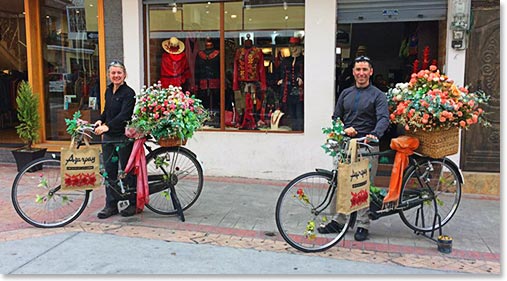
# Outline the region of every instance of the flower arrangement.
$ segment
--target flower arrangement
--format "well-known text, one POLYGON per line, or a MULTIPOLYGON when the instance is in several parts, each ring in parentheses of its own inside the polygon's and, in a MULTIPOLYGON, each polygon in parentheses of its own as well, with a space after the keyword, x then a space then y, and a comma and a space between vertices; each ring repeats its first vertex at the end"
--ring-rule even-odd
POLYGON ((143 87, 141 93, 136 95, 136 103, 132 119, 126 130, 127 136, 132 137, 141 137, 150 134, 157 140, 174 137, 184 140, 190 139, 193 135, 195 131, 201 127, 203 123, 208 117, 208 113, 202 105, 201 100, 197 99, 188 92, 183 92, 181 87, 176 87, 171 85, 167 88, 162 88, 160 83, 147 87, 143 87))
POLYGON ((490 98, 483 91, 469 92, 467 87, 459 87, 450 79, 445 75, 441 74, 435 65, 431 65, 428 69, 413 73, 409 82, 396 84, 394 88, 390 88, 387 93, 388 102, 391 122, 397 124, 404 126, 405 131, 410 131, 415 132, 419 130, 430 132, 432 131, 445 130, 452 128, 459 128, 466 129, 473 124, 480 123, 487 127, 489 123, 484 116, 484 112, 480 105, 486 103, 490 98))

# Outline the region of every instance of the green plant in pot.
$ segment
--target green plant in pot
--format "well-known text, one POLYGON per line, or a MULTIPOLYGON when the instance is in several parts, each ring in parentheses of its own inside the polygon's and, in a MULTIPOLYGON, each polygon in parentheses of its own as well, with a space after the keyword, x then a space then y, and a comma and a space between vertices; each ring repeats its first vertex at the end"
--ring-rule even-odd
MULTIPOLYGON (((16 161, 18 171, 21 171, 25 165, 34 160, 43 157, 46 152, 46 148, 34 148, 33 144, 39 140, 40 118, 38 110, 38 98, 33 92, 29 83, 25 81, 22 81, 19 86, 16 99, 17 105, 17 116, 20 123, 16 128, 19 138, 27 145, 19 149, 11 151, 16 161)), ((40 169, 40 167, 35 167, 29 170, 33 172, 40 169)))

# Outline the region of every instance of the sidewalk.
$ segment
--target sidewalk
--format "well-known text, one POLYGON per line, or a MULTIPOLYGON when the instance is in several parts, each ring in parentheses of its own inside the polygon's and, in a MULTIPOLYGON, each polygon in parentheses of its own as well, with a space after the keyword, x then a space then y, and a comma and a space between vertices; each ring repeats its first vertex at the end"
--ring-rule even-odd
MULTIPOLYGON (((500 198, 496 197, 464 194, 456 216, 443 228, 443 233, 453 237, 453 249, 451 254, 443 254, 437 251, 436 243, 424 237, 416 235, 404 225, 397 215, 386 217, 372 222, 370 229, 370 238, 363 242, 356 242, 353 238, 354 231, 349 231, 345 239, 328 251, 316 254, 304 254, 288 246, 278 234, 274 217, 274 210, 278 194, 287 182, 236 178, 206 178, 203 191, 196 204, 185 212, 186 222, 181 222, 178 217, 157 215, 146 208, 143 213, 127 218, 116 216, 103 220, 96 219, 97 212, 104 206, 104 190, 94 191, 92 202, 78 220, 63 228, 53 229, 40 229, 32 227, 20 219, 15 212, 10 201, 10 188, 16 173, 15 164, 0 164, 0 215, 2 222, 0 229, 0 249, 8 243, 17 243, 44 238, 64 241, 77 235, 87 234, 87 239, 116 236, 135 238, 134 248, 143 248, 156 240, 161 241, 181 243, 183 247, 195 244, 255 250, 275 254, 287 254, 291 257, 307 256, 324 258, 328 261, 367 263, 373 266, 363 273, 383 273, 382 266, 400 266, 406 269, 434 270, 452 272, 495 274, 500 274, 501 230, 500 198)), ((5 252, 0 250, 0 259, 9 258, 5 252)), ((4 268, 2 274, 12 272, 4 268)), ((74 255, 82 254, 76 249, 74 255)))

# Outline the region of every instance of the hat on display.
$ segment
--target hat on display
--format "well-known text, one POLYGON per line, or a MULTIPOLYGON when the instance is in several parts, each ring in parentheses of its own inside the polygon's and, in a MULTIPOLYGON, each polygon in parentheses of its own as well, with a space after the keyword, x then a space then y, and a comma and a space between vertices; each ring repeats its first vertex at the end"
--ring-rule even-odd
POLYGON ((165 51, 171 54, 179 54, 183 52, 185 48, 185 47, 184 43, 177 38, 176 37, 172 37, 168 40, 164 40, 162 43, 162 46, 165 51))
POLYGON ((289 40, 289 44, 294 45, 301 45, 301 38, 299 37, 291 37, 289 40))

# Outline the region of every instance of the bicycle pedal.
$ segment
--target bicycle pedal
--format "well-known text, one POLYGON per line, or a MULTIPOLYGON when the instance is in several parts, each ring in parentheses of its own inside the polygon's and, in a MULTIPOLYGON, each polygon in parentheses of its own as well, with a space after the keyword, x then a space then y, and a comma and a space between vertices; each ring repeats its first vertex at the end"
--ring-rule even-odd
POLYGON ((119 212, 120 212, 127 208, 130 204, 129 200, 122 200, 124 201, 119 201, 118 204, 118 208, 119 212))
POLYGON ((395 209, 393 208, 386 208, 378 210, 377 209, 376 213, 384 213, 389 212, 395 209))

